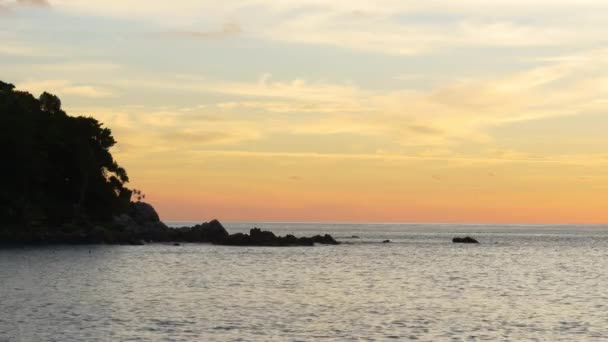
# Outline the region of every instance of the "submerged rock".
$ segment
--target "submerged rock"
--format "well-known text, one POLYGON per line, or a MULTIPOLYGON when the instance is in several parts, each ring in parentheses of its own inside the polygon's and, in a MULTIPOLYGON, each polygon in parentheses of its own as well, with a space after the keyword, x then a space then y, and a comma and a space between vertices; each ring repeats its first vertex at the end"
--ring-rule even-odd
POLYGON ((454 237, 452 240, 453 243, 464 243, 475 244, 480 243, 475 239, 471 237, 467 236, 465 237, 454 237))
POLYGON ((391 243, 391 240, 384 240, 383 243, 391 243))

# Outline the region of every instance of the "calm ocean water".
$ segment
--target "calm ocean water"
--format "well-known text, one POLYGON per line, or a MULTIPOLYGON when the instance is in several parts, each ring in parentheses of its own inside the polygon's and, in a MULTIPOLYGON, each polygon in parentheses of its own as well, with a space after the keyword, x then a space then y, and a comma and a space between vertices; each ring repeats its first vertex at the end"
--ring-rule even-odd
POLYGON ((245 231, 254 225, 282 234, 310 235, 318 233, 330 233, 346 244, 337 246, 295 247, 291 248, 233 247, 191 244, 172 246, 159 244, 143 246, 61 246, 0 249, 0 341, 367 341, 400 340, 440 341, 461 340, 519 341, 530 340, 557 341, 608 341, 608 226, 397 224, 358 224, 226 223, 229 232, 245 231), (468 234, 480 240, 480 245, 451 244, 451 237, 468 234), (384 239, 392 240, 391 244, 381 244, 384 239))

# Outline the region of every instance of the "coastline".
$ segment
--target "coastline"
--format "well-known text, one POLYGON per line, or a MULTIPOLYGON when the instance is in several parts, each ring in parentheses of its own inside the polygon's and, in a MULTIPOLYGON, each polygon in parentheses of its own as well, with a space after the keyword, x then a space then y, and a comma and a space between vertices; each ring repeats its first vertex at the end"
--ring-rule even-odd
POLYGON ((216 219, 189 227, 169 227, 161 221, 155 210, 150 204, 142 202, 134 202, 129 213, 114 217, 113 221, 109 223, 93 223, 85 221, 77 223, 64 224, 60 227, 49 227, 39 226, 26 229, 14 229, 17 227, 3 227, 0 231, 0 245, 55 245, 59 244, 80 245, 106 244, 119 245, 143 245, 149 243, 208 243, 220 245, 243 246, 274 246, 278 247, 301 246, 312 246, 316 243, 320 244, 335 245, 340 244, 330 234, 307 237, 297 237, 293 235, 277 236, 272 232, 254 228, 250 229, 249 234, 239 233, 230 234, 220 222, 216 219))

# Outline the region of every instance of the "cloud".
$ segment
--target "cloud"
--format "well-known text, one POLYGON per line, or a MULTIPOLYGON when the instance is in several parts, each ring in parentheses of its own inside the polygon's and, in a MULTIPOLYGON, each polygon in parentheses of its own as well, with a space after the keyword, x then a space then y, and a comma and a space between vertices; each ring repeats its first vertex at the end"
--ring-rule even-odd
MULTIPOLYGON (((340 105, 342 109, 347 108, 354 110, 360 110, 362 105, 355 99, 359 98, 364 99, 368 93, 354 85, 346 83, 340 84, 321 81, 310 82, 299 78, 287 81, 273 81, 268 75, 264 75, 256 82, 237 82, 216 80, 188 75, 178 75, 172 79, 160 79, 118 80, 117 83, 127 87, 136 85, 143 88, 164 88, 169 90, 199 93, 214 93, 231 95, 237 97, 244 97, 257 98, 252 101, 228 101, 217 104, 222 108, 253 107, 264 107, 265 104, 275 107, 289 106, 290 104, 296 108, 302 109, 301 105, 321 106, 314 104, 331 105, 340 105)), ((286 111, 286 107, 278 111, 286 111)))
POLYGON ((423 125, 409 124, 411 125, 407 125, 407 129, 413 132, 421 134, 430 135, 441 135, 445 133, 442 130, 435 128, 431 126, 423 125))
POLYGON ((8 42, 0 45, 0 55, 9 56, 18 56, 22 57, 37 56, 39 52, 36 48, 33 48, 25 45, 19 44, 13 44, 8 42))
POLYGON ((220 144, 224 145, 237 143, 245 140, 249 140, 252 138, 236 134, 235 132, 219 131, 202 131, 182 130, 162 135, 164 139, 171 143, 187 143, 190 148, 194 146, 207 145, 220 144))
POLYGON ((66 80, 44 80, 40 81, 32 81, 18 82, 17 87, 18 89, 27 91, 36 96, 46 91, 53 93, 60 97, 67 95, 89 98, 99 98, 110 97, 114 94, 108 90, 97 86, 82 84, 76 84, 66 80))
MULTIPOLYGON (((478 0, 451 1, 447 0, 424 2, 412 0, 376 0, 340 1, 300 0, 278 1, 247 0, 224 2, 205 0, 181 0, 178 6, 171 2, 153 2, 141 7, 141 0, 99 0, 81 1, 55 0, 54 6, 67 11, 97 15, 117 16, 122 18, 144 20, 163 26, 182 27, 195 27, 204 18, 235 21, 248 27, 248 37, 290 43, 324 45, 391 55, 416 55, 457 48, 488 47, 578 47, 605 44, 605 37, 608 33, 608 24, 602 14, 608 10, 608 3, 600 0, 543 0, 531 2, 522 1, 495 0, 491 4, 478 0), (257 16, 250 16, 253 10, 257 16)), ((231 37, 241 32, 240 25, 227 24, 215 31, 184 30, 180 29, 162 33, 169 36, 208 39, 231 37)))
MULTIPOLYGON (((49 79, 70 79, 73 83, 77 78, 86 82, 92 79, 105 78, 112 74, 118 76, 123 74, 125 69, 122 64, 100 61, 76 61, 69 59, 65 61, 61 58, 51 62, 30 63, 26 64, 20 63, 15 63, 11 65, 11 70, 16 71, 20 74, 29 76, 34 75, 44 75, 49 79)), ((21 47, 17 45, 10 46, 0 46, 0 55, 28 56, 47 57, 51 54, 31 48, 21 47)))
POLYGON ((225 99, 197 109, 192 108, 174 120, 182 120, 200 115, 216 114, 232 118, 234 126, 223 126, 229 131, 241 125, 268 137, 278 132, 305 135, 322 135, 343 134, 389 140, 401 146, 436 148, 466 142, 485 145, 492 142, 490 132, 494 127, 523 121, 593 113, 604 110, 608 94, 608 68, 608 50, 595 50, 572 58, 551 60, 530 69, 491 78, 448 81, 429 90, 387 89, 381 90, 361 87, 351 82, 335 83, 324 81, 310 81, 298 78, 291 80, 275 80, 265 74, 256 81, 245 82, 227 81, 189 76, 159 79, 117 80, 116 86, 143 89, 161 89, 165 92, 204 94, 225 99))
POLYGON ((230 146, 249 141, 257 140, 263 137, 264 131, 257 123, 240 119, 236 119, 213 113, 211 109, 201 108, 185 112, 179 108, 160 110, 143 106, 126 106, 115 108, 98 108, 82 107, 70 108, 68 112, 76 114, 84 113, 92 115, 111 127, 117 139, 129 146, 129 150, 136 150, 162 152, 180 152, 195 150, 208 146, 230 146))
POLYGON ((228 110, 236 110, 240 109, 245 110, 260 110, 277 113, 292 113, 296 112, 303 113, 329 113, 352 112, 360 111, 363 109, 355 105, 349 107, 345 105, 326 103, 305 103, 290 101, 232 101, 230 102, 223 102, 216 104, 217 108, 228 110))
POLYGON ((46 0, 18 0, 15 2, 19 5, 25 6, 42 7, 49 7, 52 5, 46 0))
POLYGON ((221 29, 213 31, 192 31, 178 30, 162 32, 160 35, 164 37, 186 38, 197 39, 209 40, 230 38, 238 35, 242 32, 242 28, 238 24, 234 23, 228 23, 223 25, 221 29))
POLYGON ((494 48, 509 47, 522 48, 529 47, 572 46, 603 42, 603 35, 608 33, 608 26, 600 24, 592 27, 577 27, 565 25, 536 25, 521 23, 513 18, 492 21, 474 16, 436 22, 419 21, 414 14, 411 18, 413 22, 393 19, 398 13, 387 14, 381 19, 376 18, 365 21, 347 19, 338 14, 319 11, 298 16, 289 20, 278 21, 275 25, 259 31, 258 34, 267 39, 284 42, 334 46, 351 49, 395 55, 412 55, 427 54, 437 51, 466 47, 479 47, 494 48))
POLYGON ((17 7, 29 7, 48 8, 52 5, 46 0, 17 0, 13 2, 8 2, 0 0, 0 15, 8 15, 17 7))
MULTIPOLYGON (((29 44, 22 39, 6 36, 0 32, 0 39, 2 42, 0 45, 0 56, 21 57, 49 58, 65 58, 66 55, 61 47, 57 46, 47 46, 43 44, 29 44)), ((10 66, 12 70, 25 66, 29 66, 28 64, 16 63, 10 66)), ((3 65, 4 67, 8 67, 8 65, 3 65)))
POLYGON ((475 164, 502 164, 506 163, 541 164, 586 165, 604 165, 608 164, 608 156, 604 154, 561 154, 543 157, 537 156, 529 156, 525 153, 516 153, 501 155, 482 155, 454 154, 447 156, 423 156, 412 154, 394 154, 383 153, 369 154, 347 153, 321 153, 299 152, 268 152, 244 150, 206 150, 186 151, 186 155, 194 156, 217 156, 247 158, 277 158, 278 160, 291 159, 341 160, 398 162, 399 161, 448 161, 457 163, 460 162, 468 165, 475 164))

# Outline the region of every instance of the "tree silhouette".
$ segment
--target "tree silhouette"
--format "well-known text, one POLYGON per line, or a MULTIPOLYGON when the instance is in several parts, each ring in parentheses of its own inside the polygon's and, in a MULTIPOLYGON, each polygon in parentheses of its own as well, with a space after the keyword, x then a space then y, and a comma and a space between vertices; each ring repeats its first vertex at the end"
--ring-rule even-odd
POLYGON ((133 189, 132 192, 133 198, 134 196, 137 201, 137 202, 141 202, 146 196, 141 190, 133 189))
POLYGON ((33 227, 58 227, 63 224, 77 221, 108 222, 113 216, 128 210, 132 193, 125 185, 129 180, 126 171, 117 164, 110 152, 111 147, 117 144, 110 131, 94 118, 81 116, 75 117, 69 116, 62 110, 60 98, 45 91, 38 99, 26 92, 16 91, 14 85, 0 81, 0 156, 3 161, 0 171, 0 179, 3 189, 0 193, 0 220, 14 229, 29 229, 33 227))

